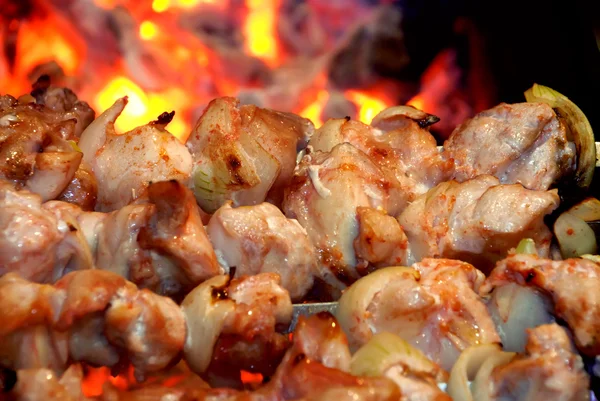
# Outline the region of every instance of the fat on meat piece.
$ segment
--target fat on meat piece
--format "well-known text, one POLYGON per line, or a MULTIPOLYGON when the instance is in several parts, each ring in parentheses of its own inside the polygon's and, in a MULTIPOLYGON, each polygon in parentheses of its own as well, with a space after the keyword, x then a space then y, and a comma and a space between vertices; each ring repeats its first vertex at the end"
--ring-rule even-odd
POLYGON ((575 344, 582 353, 589 356, 595 356, 600 355, 600 290, 600 265, 589 260, 583 259, 570 259, 559 261, 554 261, 533 255, 523 254, 512 254, 498 263, 480 290, 485 294, 491 292, 493 288, 501 286, 509 283, 513 283, 538 289, 552 300, 554 308, 553 314, 565 321, 573 333, 575 344))
POLYGON ((569 142, 565 127, 551 107, 544 103, 529 103, 503 104, 482 112, 458 126, 444 144, 444 155, 454 161, 454 169, 453 178, 460 182, 485 174, 493 175, 499 179, 501 183, 510 184, 518 183, 529 189, 536 190, 546 190, 570 173, 575 165, 576 156, 574 143, 569 142))
POLYGON ((25 188, 39 194, 44 201, 59 198, 64 191, 70 190, 78 195, 72 201, 86 206, 95 203, 96 191, 94 177, 80 173, 83 154, 75 148, 78 137, 77 126, 81 121, 60 111, 54 111, 43 105, 30 102, 20 102, 9 96, 1 96, 0 104, 0 179, 10 182, 18 189, 25 188), (88 192, 71 185, 76 176, 79 182, 86 188, 88 192))
POLYGON ((150 182, 176 180, 187 184, 192 170, 192 158, 186 147, 174 136, 165 129, 173 115, 164 112, 157 120, 123 134, 116 134, 114 123, 126 106, 128 98, 121 98, 91 123, 81 135, 79 146, 83 153, 83 160, 89 164, 97 178, 98 194, 96 210, 106 212, 117 210, 127 205, 145 193, 150 182))
POLYGON ((573 346, 568 334, 565 329, 556 324, 547 324, 528 330, 528 341, 526 347, 526 354, 515 358, 507 364, 495 368, 490 377, 489 390, 489 399, 495 401, 517 400, 538 401, 552 400, 563 401, 585 401, 590 400, 589 384, 589 377, 585 371, 582 359, 573 346))
POLYGON ((115 272, 141 287, 150 289, 160 294, 180 298, 201 282, 209 278, 223 273, 203 226, 200 211, 191 192, 181 183, 174 181, 152 183, 149 187, 146 196, 131 204, 111 213, 87 212, 73 204, 57 201, 42 203, 40 197, 27 191, 17 191, 8 183, 0 181, 0 244, 4 247, 0 259, 0 275, 15 271, 28 280, 51 284, 70 271, 94 268, 115 272))
POLYGON ((414 201, 399 217, 399 221, 408 239, 412 256, 417 261, 427 257, 438 257, 460 259, 474 264, 486 273, 492 269, 495 262, 505 257, 510 249, 515 248, 521 239, 530 238, 534 240, 539 254, 546 257, 549 253, 552 234, 544 222, 544 217, 559 206, 559 197, 556 190, 546 191, 529 190, 518 184, 501 184, 497 178, 486 174, 464 182, 450 181, 440 184, 414 201))
MULTIPOLYGON (((387 211, 395 217, 411 202, 417 197, 439 183, 448 179, 452 171, 452 162, 446 159, 438 149, 435 138, 424 128, 415 120, 405 115, 393 115, 386 118, 375 118, 377 127, 369 126, 357 121, 346 119, 333 119, 326 122, 311 138, 309 144, 314 151, 330 152, 336 145, 346 142, 351 144, 369 156, 374 163, 397 181, 396 185, 400 188, 394 195, 387 211)), ((412 108, 413 113, 426 115, 424 113, 412 108)), ((394 111, 393 107, 386 111, 394 111)))
MULTIPOLYGON (((295 219, 305 228, 312 243, 317 250, 319 265, 319 277, 329 285, 334 298, 339 297, 339 291, 361 277, 361 272, 366 275, 368 263, 357 259, 354 241, 359 234, 361 226, 357 217, 357 207, 368 207, 388 211, 392 206, 395 195, 400 189, 389 176, 368 157, 365 153, 348 143, 337 144, 330 152, 310 152, 303 157, 298 166, 291 184, 286 190, 283 206, 283 210, 288 218, 295 219)), ((362 224, 365 229, 369 229, 367 225, 362 224)))
POLYGON ((232 207, 232 202, 227 202, 213 214, 207 226, 207 232, 225 270, 235 270, 235 277, 257 274, 261 272, 272 272, 280 275, 282 285, 289 293, 293 300, 301 300, 313 285, 313 277, 318 274, 316 252, 305 229, 295 220, 286 218, 277 207, 267 202, 253 206, 232 207))

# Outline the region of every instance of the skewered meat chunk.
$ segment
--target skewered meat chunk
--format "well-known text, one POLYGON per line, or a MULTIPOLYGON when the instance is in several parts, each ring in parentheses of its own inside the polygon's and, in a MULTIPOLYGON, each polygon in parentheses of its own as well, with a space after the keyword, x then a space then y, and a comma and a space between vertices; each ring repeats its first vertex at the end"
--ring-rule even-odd
POLYGON ((16 191, 12 185, 0 180, 0 249, 0 276, 9 272, 17 272, 25 278, 38 282, 54 282, 66 272, 72 269, 85 269, 93 267, 93 260, 79 229, 77 222, 72 218, 68 216, 63 217, 63 210, 55 205, 62 204, 66 209, 77 208, 76 206, 60 202, 43 204, 39 195, 24 191, 16 191))
POLYGON ((507 364, 496 368, 491 375, 489 386, 490 394, 490 400, 518 400, 539 401, 550 400, 573 401, 585 401, 590 399, 589 386, 589 378, 585 372, 583 363, 573 346, 565 329, 555 324, 547 324, 528 330, 529 337, 526 349, 527 355, 516 358, 507 364))
POLYGON ((186 296, 182 304, 187 324, 187 335, 184 350, 184 357, 194 371, 205 376, 211 384, 228 384, 234 387, 239 379, 239 369, 255 371, 264 374, 272 374, 288 345, 286 336, 278 333, 276 328, 289 326, 292 315, 292 305, 289 295, 280 285, 279 276, 273 273, 261 273, 257 275, 230 280, 228 276, 217 276, 203 283, 186 296))
POLYGON ((194 159, 193 184, 195 195, 201 207, 209 213, 214 212, 228 200, 232 200, 235 206, 260 204, 268 199, 278 205, 281 201, 284 188, 292 177, 296 163, 296 151, 305 144, 306 138, 312 134, 314 127, 310 121, 289 113, 283 113, 248 105, 240 107, 238 99, 223 97, 211 101, 197 123, 186 144, 194 159))
POLYGON ((306 294, 313 284, 313 277, 316 273, 316 253, 303 227, 295 220, 286 218, 278 208, 268 203, 252 206, 232 207, 232 202, 227 202, 213 214, 207 227, 207 232, 221 263, 225 264, 224 269, 235 268, 235 277, 257 274, 261 272, 273 272, 279 274, 282 286, 289 292, 292 300, 299 300, 306 294))
POLYGON ((33 103, 27 104, 20 104, 14 98, 4 97, 3 105, 0 109, 0 179, 11 182, 17 189, 26 188, 41 195, 44 200, 55 199, 66 189, 74 177, 83 157, 81 153, 75 149, 73 140, 77 139, 75 131, 77 120, 73 119, 64 119, 61 113, 55 113, 41 105, 33 103))
POLYGON ((0 258, 0 275, 13 271, 30 280, 45 283, 54 282, 70 271, 95 268, 112 271, 132 281, 141 287, 148 288, 160 294, 176 297, 182 297, 199 283, 211 277, 223 273, 203 226, 199 209, 190 190, 176 181, 151 183, 144 198, 111 213, 85 212, 73 204, 53 200, 42 205, 39 196, 25 191, 17 191, 8 183, 0 182, 0 245, 4 246, 0 258))
POLYGON ((96 205, 98 190, 98 183, 90 165, 86 162, 82 161, 69 184, 56 199, 62 201, 74 204, 78 206, 85 211, 93 211, 96 205))
POLYGON ((319 276, 333 288, 332 293, 338 292, 361 276, 357 270, 358 262, 354 244, 355 239, 359 233, 359 221, 357 217, 357 208, 361 206, 389 210, 393 202, 394 193, 398 190, 382 171, 371 161, 367 155, 347 142, 334 147, 330 153, 316 152, 305 155, 299 165, 291 185, 286 192, 283 207, 286 216, 296 219, 306 230, 318 253, 320 271, 319 276))
POLYGON ((181 351, 185 338, 185 323, 183 315, 176 304, 171 299, 157 295, 147 290, 138 290, 132 283, 113 273, 99 270, 84 270, 67 274, 53 286, 30 283, 11 273, 0 278, 0 289, 3 301, 0 307, 3 316, 11 316, 12 324, 2 330, 1 363, 10 368, 35 368, 47 367, 59 371, 66 367, 67 359, 65 347, 68 343, 68 355, 71 359, 80 360, 116 368, 123 360, 132 362, 138 377, 143 377, 143 373, 160 370, 169 364, 181 351), (28 296, 29 302, 15 307, 15 302, 23 301, 19 297, 28 296), (30 334, 38 337, 33 343, 28 342, 30 334), (38 361, 31 361, 31 355, 38 356, 38 361), (21 354, 14 354, 17 349, 22 349, 21 354))
POLYGON ((512 254, 499 262, 481 289, 482 293, 489 293, 493 288, 512 283, 537 288, 552 299, 554 306, 554 314, 565 320, 573 332, 575 343, 581 352, 590 356, 600 355, 600 291, 600 265, 589 260, 583 259, 569 259, 562 261, 553 261, 533 255, 523 254, 512 254))
POLYGON ((379 270, 360 280, 347 290, 340 300, 340 306, 337 315, 343 328, 349 337, 351 347, 356 348, 366 343, 374 334, 385 331, 396 334, 423 352, 427 357, 447 370, 451 368, 461 351, 472 345, 479 344, 499 343, 500 339, 483 301, 478 295, 478 290, 484 279, 483 274, 468 263, 446 259, 426 259, 410 268, 402 267, 390 267, 379 270))
POLYGON ((79 146, 84 154, 84 160, 91 165, 98 181, 98 197, 97 210, 107 212, 121 208, 144 194, 150 182, 176 180, 187 183, 192 169, 192 159, 186 147, 165 128, 172 118, 173 114, 165 113, 155 121, 126 133, 117 135, 113 125, 127 104, 127 98, 121 98, 88 126, 81 136, 79 146))
POLYGON ((442 183, 417 199, 400 215, 399 221, 408 238, 412 254, 417 261, 427 257, 442 257, 459 259, 473 263, 487 273, 496 261, 504 257, 511 248, 515 248, 522 238, 532 238, 540 255, 548 256, 552 234, 543 221, 544 217, 559 206, 559 197, 556 191, 536 191, 525 189, 520 184, 501 185, 498 179, 492 176, 483 175, 462 183, 451 181, 442 183))
POLYGON ((329 152, 338 144, 348 142, 369 156, 375 164, 397 180, 401 190, 395 193, 394 203, 387 209, 390 214, 395 216, 417 197, 439 183, 449 178, 452 170, 452 162, 444 158, 437 148, 435 139, 426 128, 429 115, 409 106, 386 109, 376 116, 371 127, 360 122, 347 119, 333 119, 326 122, 312 137, 309 144, 315 151, 329 152))
POLYGON ((565 127, 550 106, 544 103, 521 103, 509 105, 504 103, 481 113, 457 127, 444 145, 444 154, 454 160, 455 168, 453 178, 461 182, 483 174, 495 175, 503 184, 521 183, 525 188, 535 190, 545 190, 572 171, 575 164, 575 153, 574 144, 568 141, 565 127))

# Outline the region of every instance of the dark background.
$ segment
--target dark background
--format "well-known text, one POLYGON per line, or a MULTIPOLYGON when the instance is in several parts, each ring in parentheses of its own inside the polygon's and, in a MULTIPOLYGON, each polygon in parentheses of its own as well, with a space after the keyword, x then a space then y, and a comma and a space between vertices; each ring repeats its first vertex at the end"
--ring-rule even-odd
POLYGON ((523 92, 535 83, 548 86, 567 96, 583 110, 595 131, 596 140, 600 140, 600 53, 595 32, 600 36, 600 0, 574 0, 568 1, 546 0, 505 0, 501 1, 469 0, 402 0, 393 2, 402 8, 404 16, 403 27, 407 48, 411 58, 410 70, 402 74, 419 74, 423 69, 441 49, 451 46, 462 49, 460 61, 467 66, 473 54, 468 51, 468 39, 457 30, 457 20, 461 26, 466 21, 476 28, 480 40, 479 57, 486 60, 487 75, 479 78, 480 85, 493 104, 503 101, 509 103, 524 101, 523 92))

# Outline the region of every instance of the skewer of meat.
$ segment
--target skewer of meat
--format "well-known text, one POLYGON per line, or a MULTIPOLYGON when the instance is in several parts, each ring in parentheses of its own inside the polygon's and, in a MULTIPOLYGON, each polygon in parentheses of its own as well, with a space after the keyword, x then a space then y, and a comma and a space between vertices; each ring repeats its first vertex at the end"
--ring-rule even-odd
POLYGON ((107 366, 116 371, 130 363, 135 367, 136 378, 143 378, 144 374, 158 371, 171 365, 181 354, 196 373, 205 374, 211 365, 226 364, 229 368, 227 375, 235 374, 231 367, 254 369, 264 374, 271 374, 288 346, 287 337, 276 330, 288 326, 292 315, 292 305, 288 294, 279 284, 279 276, 269 273, 231 280, 227 276, 218 276, 200 285, 186 297, 180 307, 171 299, 137 287, 117 274, 107 271, 91 269, 68 273, 53 285, 33 283, 11 272, 0 278, 0 312, 7 322, 0 329, 0 364, 11 369, 46 368, 61 372, 72 362, 85 362, 98 366, 107 366))

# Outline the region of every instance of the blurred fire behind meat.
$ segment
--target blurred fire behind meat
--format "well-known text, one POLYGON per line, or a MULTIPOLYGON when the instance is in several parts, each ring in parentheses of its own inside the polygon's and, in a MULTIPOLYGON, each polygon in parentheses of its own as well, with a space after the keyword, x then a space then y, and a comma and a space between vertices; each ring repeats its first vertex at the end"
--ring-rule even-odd
POLYGON ((100 113, 121 96, 128 95, 130 103, 117 125, 117 130, 126 131, 154 119, 164 111, 177 111, 168 129, 183 141, 208 101, 217 96, 230 95, 239 97, 243 102, 297 113, 310 118, 318 125, 329 118, 349 116, 367 123, 382 109, 393 104, 408 103, 442 117, 437 134, 445 137, 456 123, 475 112, 468 87, 464 68, 459 67, 455 49, 447 49, 428 62, 423 75, 401 77, 403 71, 414 69, 414 54, 405 44, 405 10, 391 1, 302 0, 0 0, 0 42, 3 46, 0 56, 0 93, 27 94, 33 81, 42 74, 51 75, 54 84, 68 86, 100 113))

